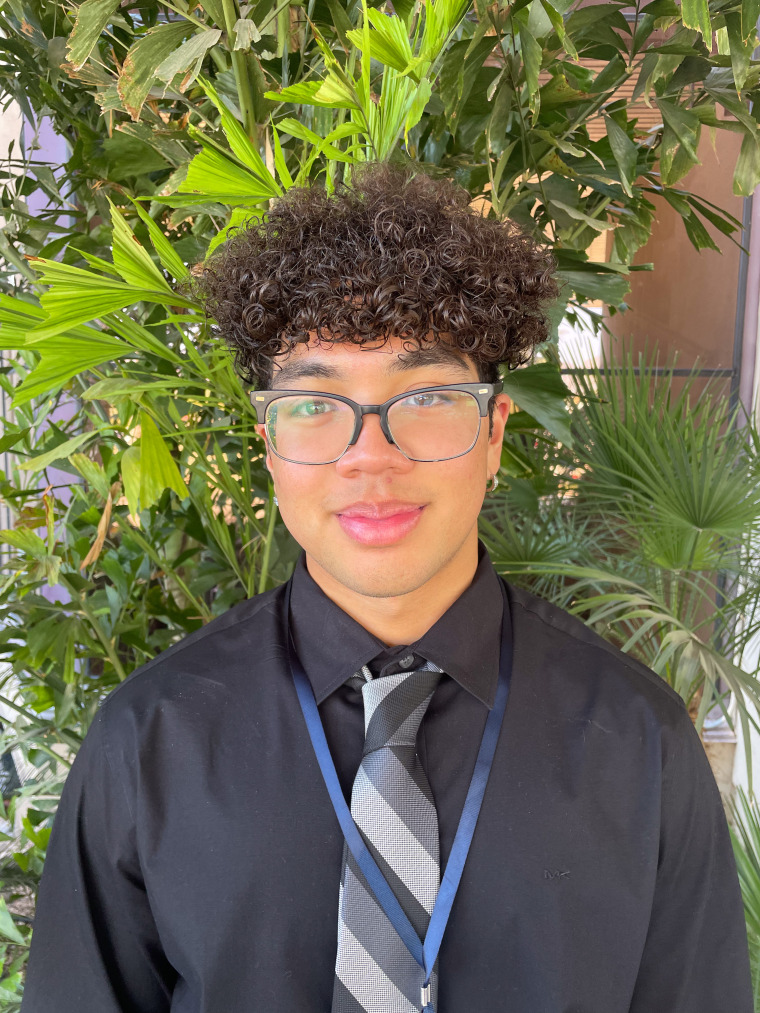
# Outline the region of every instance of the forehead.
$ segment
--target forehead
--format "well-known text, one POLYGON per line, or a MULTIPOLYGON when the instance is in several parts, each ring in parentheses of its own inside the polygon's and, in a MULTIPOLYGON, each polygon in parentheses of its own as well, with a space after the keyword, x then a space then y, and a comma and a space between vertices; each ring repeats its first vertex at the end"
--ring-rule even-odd
POLYGON ((472 359, 454 347, 444 336, 420 348, 416 341, 405 340, 394 336, 370 344, 360 345, 350 341, 320 341, 314 334, 309 341, 297 344, 285 354, 277 357, 273 364, 272 386, 283 387, 295 379, 312 378, 343 380, 376 375, 390 377, 424 369, 436 368, 460 379, 478 379, 478 371, 472 359))

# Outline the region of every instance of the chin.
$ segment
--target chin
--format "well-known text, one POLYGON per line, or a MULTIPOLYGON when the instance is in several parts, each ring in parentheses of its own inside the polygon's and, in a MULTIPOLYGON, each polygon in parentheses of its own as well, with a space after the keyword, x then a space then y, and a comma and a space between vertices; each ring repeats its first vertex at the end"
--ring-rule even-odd
POLYGON ((412 571, 405 569, 400 573, 398 568, 392 568, 378 560, 376 565, 349 568, 342 564, 335 566, 321 564, 333 579, 354 593, 367 597, 385 598, 402 596, 413 592, 426 583, 437 570, 437 566, 431 566, 428 573, 418 567, 412 571))
POLYGON ((344 537, 329 545, 325 539, 311 548, 304 546, 307 553, 331 579, 358 595, 381 598, 399 597, 414 592, 436 576, 456 554, 464 538, 444 538, 445 532, 440 531, 435 535, 414 533, 414 537, 402 539, 397 543, 386 546, 367 546, 344 537))

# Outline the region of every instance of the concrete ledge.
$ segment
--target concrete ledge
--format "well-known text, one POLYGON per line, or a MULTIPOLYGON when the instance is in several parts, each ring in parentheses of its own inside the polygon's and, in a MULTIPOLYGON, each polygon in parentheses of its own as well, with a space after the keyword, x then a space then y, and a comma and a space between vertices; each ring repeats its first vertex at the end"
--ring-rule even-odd
POLYGON ((714 727, 703 731, 701 738, 717 784, 725 805, 726 799, 732 795, 733 789, 733 774, 737 740, 736 734, 725 722, 714 727))

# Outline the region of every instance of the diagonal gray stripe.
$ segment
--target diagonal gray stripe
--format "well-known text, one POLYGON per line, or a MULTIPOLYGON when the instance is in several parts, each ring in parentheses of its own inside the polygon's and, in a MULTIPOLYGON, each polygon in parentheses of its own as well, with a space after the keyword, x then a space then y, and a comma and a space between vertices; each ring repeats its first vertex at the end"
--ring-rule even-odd
POLYGON ((420 969, 375 899, 349 868, 340 919, 373 959, 413 1004, 419 999, 419 982, 420 969))
MULTIPOLYGON (((413 927, 419 938, 423 940, 430 920, 430 916, 398 877, 393 870, 369 841, 365 839, 368 849, 413 927)), ((350 867, 352 872, 362 883, 366 891, 374 896, 362 873, 349 851, 346 867, 350 867)))
POLYGON ((415 752, 415 759, 414 763, 410 765, 407 759, 408 752, 411 747, 389 746, 388 748, 407 769, 412 779, 418 788, 435 809, 435 801, 429 783, 418 755, 415 752))
POLYGON ((420 725, 432 698, 433 692, 431 691, 419 705, 399 727, 387 743, 388 746, 409 744, 416 745, 416 740, 420 725))
POLYGON ((439 874, 438 862, 430 856, 406 825, 385 801, 360 767, 356 777, 352 798, 351 811, 356 823, 427 911, 431 912, 436 893, 439 874))
POLYGON ((370 956, 344 924, 341 928, 341 935, 336 966, 336 974, 348 989, 358 1000, 367 1013, 410 1013, 418 1013, 417 1009, 396 986, 370 956))
POLYGON ((365 748, 377 748, 387 743, 398 727, 417 707, 425 695, 422 691, 423 687, 414 687, 409 685, 409 680, 413 673, 402 673, 398 676, 393 675, 378 679, 364 687, 363 692, 365 700, 365 712, 370 711, 370 718, 365 723, 365 748), (385 691, 386 682, 396 681, 396 685, 389 691, 385 691), (377 693, 382 693, 382 701, 376 702, 377 693))
MULTIPOLYGON (((407 681, 396 686, 393 691, 385 695, 382 704, 375 708, 366 727, 364 754, 388 744, 397 733, 401 725, 405 726, 405 738, 401 741, 412 741, 416 739, 417 729, 412 730, 407 723, 410 716, 415 713, 419 725, 436 684, 440 679, 440 673, 417 670, 406 675, 407 681)), ((367 698, 387 679, 395 679, 397 676, 387 676, 366 685, 363 690, 365 698, 365 709, 368 705, 367 698)))
POLYGON ((331 1013, 366 1013, 365 1009, 346 987, 336 974, 334 980, 334 989, 331 1009, 331 1013))
POLYGON ((421 791, 405 765, 399 760, 397 752, 385 749, 375 751, 363 759, 362 766, 367 776, 379 793, 405 824, 437 864, 439 861, 439 840, 435 807, 421 791))
POLYGON ((375 712, 385 699, 408 678, 409 673, 403 672, 388 676, 368 681, 362 687, 365 715, 365 735, 375 712))

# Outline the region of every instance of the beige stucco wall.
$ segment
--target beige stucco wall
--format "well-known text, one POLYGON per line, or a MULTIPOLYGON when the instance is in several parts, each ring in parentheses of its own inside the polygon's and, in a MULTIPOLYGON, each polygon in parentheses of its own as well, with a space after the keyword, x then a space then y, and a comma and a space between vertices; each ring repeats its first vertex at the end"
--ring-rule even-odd
MULTIPOLYGON (((656 210, 656 220, 650 241, 637 255, 635 263, 654 263, 654 271, 634 273, 628 303, 630 310, 606 320, 616 337, 631 339, 636 350, 657 344, 662 355, 679 352, 679 366, 691 367, 697 359, 704 368, 730 368, 732 363, 739 263, 739 248, 710 224, 707 228, 722 252, 708 250, 696 251, 688 240, 680 216, 660 197, 652 197, 656 210)), ((712 145, 709 130, 703 129, 698 151, 702 164, 695 167, 678 186, 710 201, 742 220, 742 199, 732 194, 732 175, 739 151, 741 136, 724 130, 716 131, 716 151, 712 145)))

